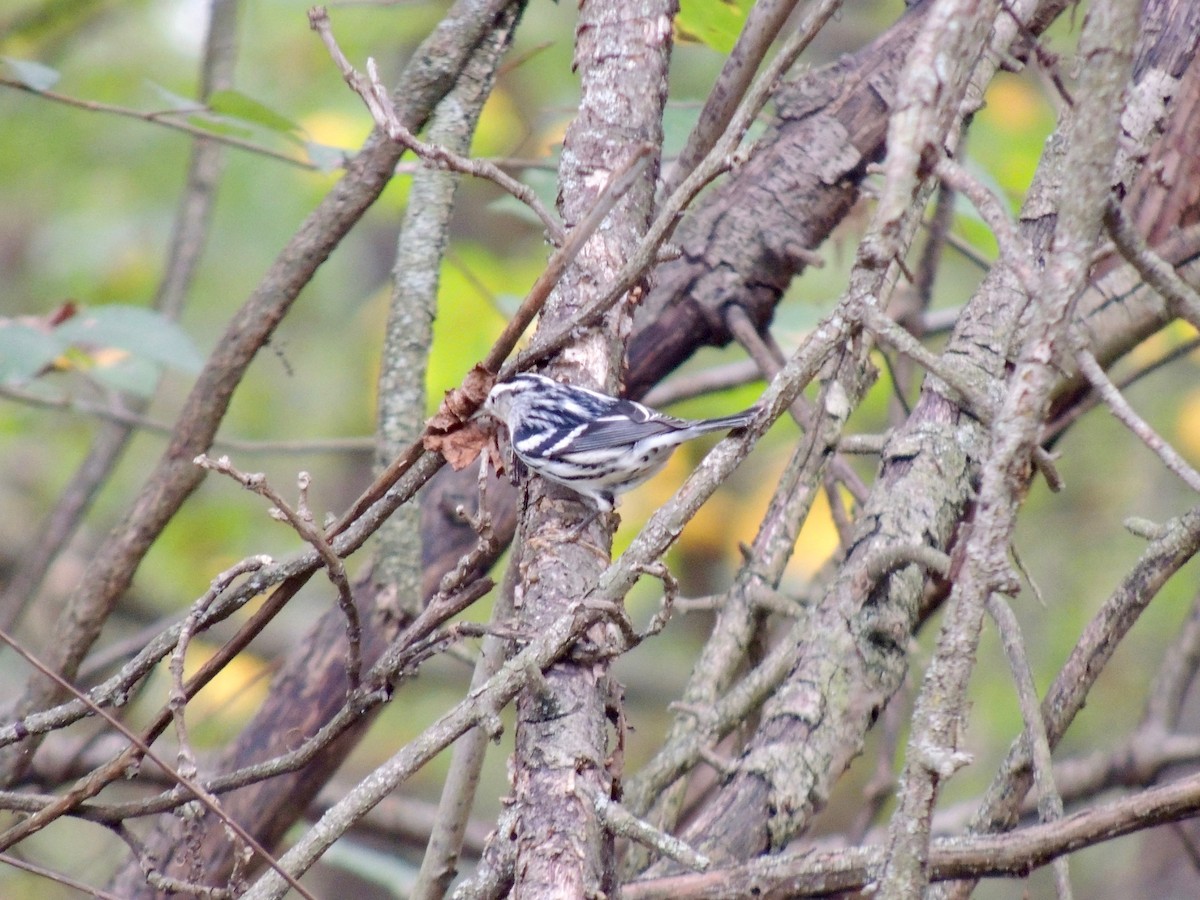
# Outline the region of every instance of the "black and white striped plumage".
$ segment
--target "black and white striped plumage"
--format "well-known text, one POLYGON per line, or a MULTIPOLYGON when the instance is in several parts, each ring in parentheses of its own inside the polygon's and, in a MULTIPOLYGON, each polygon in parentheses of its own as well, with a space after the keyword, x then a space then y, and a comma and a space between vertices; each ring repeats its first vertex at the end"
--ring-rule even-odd
POLYGON ((750 420, 753 410, 719 418, 694 421, 671 417, 635 402, 560 383, 541 375, 526 372, 493 387, 483 409, 507 425, 514 454, 531 470, 592 500, 601 511, 612 510, 617 495, 643 482, 661 469, 676 446, 706 432, 740 428, 750 420))

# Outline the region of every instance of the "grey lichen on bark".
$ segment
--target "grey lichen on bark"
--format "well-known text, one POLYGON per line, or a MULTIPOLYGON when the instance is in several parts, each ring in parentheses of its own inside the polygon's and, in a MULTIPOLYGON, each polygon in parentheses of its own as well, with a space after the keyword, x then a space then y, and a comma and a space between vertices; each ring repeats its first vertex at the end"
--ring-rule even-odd
MULTIPOLYGON (((449 225, 460 175, 425 165, 414 175, 397 246, 390 303, 379 376, 376 469, 382 469, 420 436, 426 416, 426 374, 437 308, 441 265, 449 239, 449 225)), ((505 14, 509 24, 498 23, 465 65, 453 90, 435 107, 426 140, 466 156, 480 115, 495 82, 497 61, 510 42, 518 13, 516 6, 505 14)), ((411 503, 401 507, 379 530, 375 581, 394 590, 402 611, 413 616, 420 610, 422 565, 419 506, 411 503)))
MULTIPOLYGON (((1055 350, 1065 339, 1077 296, 1083 289, 1112 182, 1117 151, 1118 119, 1136 40, 1139 3, 1117 0, 1092 7, 1080 41, 1080 59, 1086 63, 1075 106, 1060 128, 1066 147, 1061 166, 1070 179, 1042 170, 1043 186, 1053 186, 1057 221, 1048 250, 1039 296, 1030 298, 1028 328, 993 429, 991 447, 983 463, 977 513, 964 545, 962 570, 956 580, 934 658, 927 670, 913 717, 898 808, 890 823, 888 859, 881 883, 881 897, 917 897, 928 888, 928 858, 933 808, 946 773, 929 760, 948 758, 959 750, 965 718, 966 687, 974 664, 986 597, 993 590, 1007 591, 1009 544, 1018 508, 1029 486, 1030 460, 1057 376, 1054 366, 1055 350)), ((1058 161, 1052 147, 1048 162, 1058 161)))

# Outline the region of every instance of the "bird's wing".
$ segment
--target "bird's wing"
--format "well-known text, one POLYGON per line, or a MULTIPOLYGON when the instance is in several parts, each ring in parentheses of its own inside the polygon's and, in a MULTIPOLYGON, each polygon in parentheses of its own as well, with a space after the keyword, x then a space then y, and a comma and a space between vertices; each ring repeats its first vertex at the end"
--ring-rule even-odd
POLYGON ((637 407, 639 415, 635 415, 624 410, 618 410, 614 414, 603 416, 589 422, 571 442, 570 452, 583 452, 619 446, 678 431, 684 423, 669 417, 650 417, 637 407))

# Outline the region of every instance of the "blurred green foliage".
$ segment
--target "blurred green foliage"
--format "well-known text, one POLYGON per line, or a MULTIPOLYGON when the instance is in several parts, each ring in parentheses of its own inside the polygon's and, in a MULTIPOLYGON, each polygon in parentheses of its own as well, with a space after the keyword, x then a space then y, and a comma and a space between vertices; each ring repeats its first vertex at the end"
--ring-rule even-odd
POLYGON ((681 0, 680 8, 675 21, 675 37, 681 41, 700 41, 717 51, 726 54, 731 51, 753 4, 752 0, 681 0))

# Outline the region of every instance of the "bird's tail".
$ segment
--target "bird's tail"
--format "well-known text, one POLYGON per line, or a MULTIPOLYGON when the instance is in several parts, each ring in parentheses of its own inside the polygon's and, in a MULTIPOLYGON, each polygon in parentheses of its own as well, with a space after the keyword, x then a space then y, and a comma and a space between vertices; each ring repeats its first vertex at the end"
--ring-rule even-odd
POLYGON ((739 429, 745 426, 754 416, 758 411, 755 406, 741 412, 721 417, 696 421, 694 425, 698 431, 704 432, 739 429))

